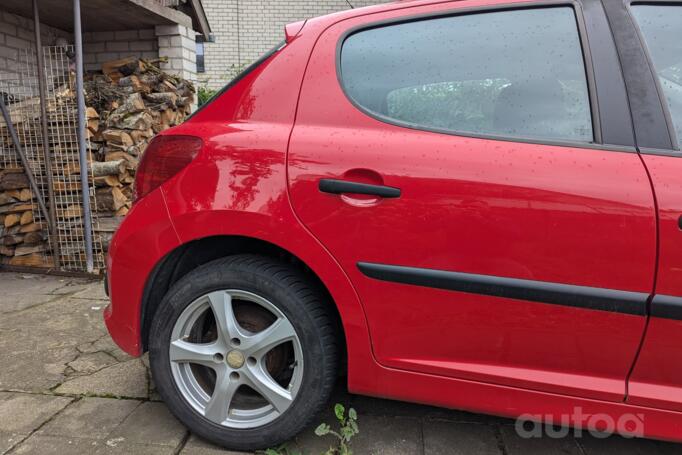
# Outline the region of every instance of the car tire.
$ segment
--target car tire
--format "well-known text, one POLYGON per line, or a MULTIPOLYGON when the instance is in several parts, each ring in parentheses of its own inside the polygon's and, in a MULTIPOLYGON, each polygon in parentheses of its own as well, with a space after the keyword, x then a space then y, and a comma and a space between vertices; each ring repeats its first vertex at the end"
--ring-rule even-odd
POLYGON ((209 441, 229 449, 243 451, 269 448, 290 440, 310 424, 328 402, 338 371, 338 329, 331 305, 320 290, 295 267, 266 257, 251 255, 237 255, 212 261, 185 275, 168 291, 153 318, 149 336, 150 370, 158 391, 172 413, 193 433, 209 441), (238 326, 230 326, 229 315, 217 317, 226 307, 225 314, 231 309, 238 326), (266 327, 256 332, 245 328, 248 324, 266 327), (289 340, 270 348, 267 343, 274 343, 280 338, 289 340), (259 322, 264 318, 275 318, 271 325, 259 322), (227 407, 220 396, 232 397, 227 407), (221 333, 220 324, 229 329, 221 333))

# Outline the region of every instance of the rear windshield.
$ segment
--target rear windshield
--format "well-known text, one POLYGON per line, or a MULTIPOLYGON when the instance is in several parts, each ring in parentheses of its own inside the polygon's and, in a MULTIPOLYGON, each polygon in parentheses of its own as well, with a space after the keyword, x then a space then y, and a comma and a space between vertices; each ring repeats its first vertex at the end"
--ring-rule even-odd
POLYGON ((235 77, 226 84, 223 88, 218 91, 192 114, 188 119, 192 117, 214 101, 228 91, 238 83, 245 77, 257 68, 284 47, 287 41, 282 41, 263 55, 257 60, 247 67, 235 77))

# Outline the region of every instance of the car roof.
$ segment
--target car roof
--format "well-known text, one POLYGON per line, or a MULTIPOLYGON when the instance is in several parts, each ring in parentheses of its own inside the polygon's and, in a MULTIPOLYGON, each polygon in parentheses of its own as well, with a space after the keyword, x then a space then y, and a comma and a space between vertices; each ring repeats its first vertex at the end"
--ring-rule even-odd
MULTIPOLYGON (((402 9, 411 7, 433 5, 447 3, 457 3, 463 0, 394 0, 390 2, 355 8, 341 11, 318 17, 312 18, 306 21, 307 24, 318 24, 322 23, 327 25, 347 19, 360 16, 376 13, 402 9)), ((499 3, 508 3, 510 0, 503 0, 499 0, 499 3)), ((513 2, 522 1, 524 0, 511 0, 513 2)), ((349 1, 353 4, 353 0, 349 1)))

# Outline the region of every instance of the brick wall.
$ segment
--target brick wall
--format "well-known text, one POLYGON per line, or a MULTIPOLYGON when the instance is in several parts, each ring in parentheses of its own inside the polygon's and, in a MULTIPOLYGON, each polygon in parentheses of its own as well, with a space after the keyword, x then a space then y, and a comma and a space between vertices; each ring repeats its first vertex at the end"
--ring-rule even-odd
MULTIPOLYGON (((34 25, 33 20, 5 12, 0 12, 0 90, 20 96, 34 96, 37 88, 31 81, 22 81, 19 74, 25 71, 28 59, 27 51, 33 51, 35 44, 34 25)), ((42 24, 41 29, 42 46, 53 46, 59 37, 65 38, 70 43, 72 39, 71 34, 42 24)))
MULTIPOLYGON (((205 62, 206 72, 198 75, 199 80, 213 88, 220 87, 232 76, 238 67, 251 63, 284 38, 284 26, 289 23, 347 9, 350 5, 344 0, 203 0, 204 7, 215 37, 215 43, 205 43, 205 62)), ((356 8, 384 2, 386 0, 350 0, 356 8)))
POLYGON ((196 42, 195 44, 196 31, 181 25, 163 25, 155 27, 155 32, 158 39, 159 50, 158 52, 160 57, 165 57, 169 60, 161 65, 161 69, 168 72, 189 80, 196 81, 196 42))
POLYGON ((149 59, 156 59, 159 55, 158 48, 159 50, 158 40, 154 28, 150 29, 94 32, 86 32, 83 36, 84 65, 86 70, 96 70, 100 69, 103 62, 125 58, 130 56, 134 56, 149 59))

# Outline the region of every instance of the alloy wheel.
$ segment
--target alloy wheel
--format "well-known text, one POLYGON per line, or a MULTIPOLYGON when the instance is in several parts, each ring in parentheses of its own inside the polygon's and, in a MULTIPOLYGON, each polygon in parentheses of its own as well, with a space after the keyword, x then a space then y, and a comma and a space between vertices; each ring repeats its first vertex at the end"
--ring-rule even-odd
POLYGON ((303 358, 300 340, 293 325, 279 309, 266 298, 244 290, 216 290, 193 301, 181 314, 172 330, 169 352, 173 379, 183 398, 201 415, 216 424, 231 428, 255 428, 273 421, 285 412, 293 403, 299 391, 303 375, 303 358))

